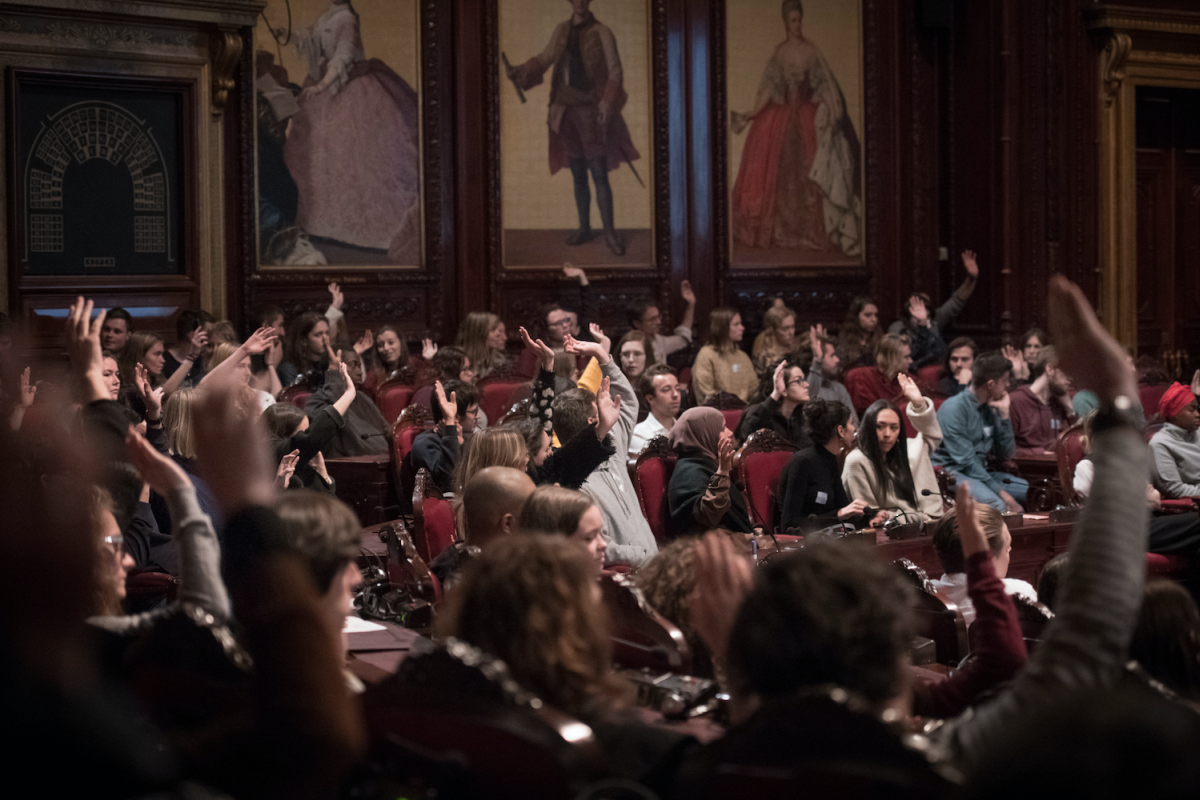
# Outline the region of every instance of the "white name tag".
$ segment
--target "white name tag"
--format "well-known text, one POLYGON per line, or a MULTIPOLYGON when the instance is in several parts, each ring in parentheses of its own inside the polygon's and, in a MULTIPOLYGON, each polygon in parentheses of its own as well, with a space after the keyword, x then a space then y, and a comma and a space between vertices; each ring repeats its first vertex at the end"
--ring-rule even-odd
POLYGON ((828 501, 828 497, 827 493, 819 491, 816 496, 816 503, 821 504, 826 504, 828 501))
POLYGON ((986 437, 991 437, 993 433, 993 426, 984 426, 983 431, 986 437))
POLYGON ((732 365, 731 366, 731 370, 735 373, 739 371, 740 365, 741 364, 734 364, 732 365))

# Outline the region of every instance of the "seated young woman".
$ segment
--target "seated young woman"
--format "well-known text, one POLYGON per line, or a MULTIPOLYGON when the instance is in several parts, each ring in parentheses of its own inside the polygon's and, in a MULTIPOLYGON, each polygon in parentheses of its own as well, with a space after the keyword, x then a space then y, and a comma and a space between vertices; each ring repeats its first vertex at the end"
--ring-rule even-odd
POLYGON ((907 374, 912 362, 910 345, 905 335, 887 334, 880 341, 876 354, 874 368, 865 370, 864 379, 849 387, 855 410, 861 416, 872 403, 882 398, 896 403, 904 396, 897 376, 902 373, 907 374))
POLYGON ((134 615, 123 615, 121 605, 126 595, 126 576, 134 562, 124 547, 124 540, 113 513, 113 498, 106 490, 94 488, 90 511, 100 550, 97 581, 99 587, 94 614, 88 624, 127 636, 143 633, 176 612, 184 602, 199 607, 209 614, 218 626, 230 619, 230 601, 220 574, 220 548, 211 518, 201 510, 192 478, 174 460, 156 451, 141 435, 131 432, 126 439, 127 455, 138 474, 151 490, 165 499, 172 522, 171 535, 179 556, 179 583, 175 600, 166 606, 134 615))
POLYGON ((607 758, 607 766, 614 776, 641 782, 662 796, 667 796, 679 761, 696 746, 694 738, 640 723, 629 706, 634 696, 629 685, 613 672, 610 623, 596 587, 594 562, 579 544, 563 536, 512 535, 493 541, 465 574, 457 589, 449 595, 434 624, 437 637, 454 637, 504 661, 516 682, 551 706, 577 718, 590 726, 607 758))
POLYGON ((156 334, 143 332, 134 332, 130 336, 125 348, 122 350, 118 364, 121 386, 127 391, 134 390, 136 369, 139 364, 146 370, 147 378, 152 388, 162 387, 166 381, 163 374, 164 358, 164 344, 162 338, 156 334))
POLYGON ((942 516, 943 501, 929 455, 941 444, 942 434, 933 402, 922 395, 914 380, 903 373, 898 378, 908 404, 905 412, 919 433, 910 440, 898 409, 889 400, 878 400, 869 407, 857 435, 858 448, 847 454, 842 473, 842 481, 849 496, 874 508, 889 509, 905 523, 922 521, 942 516))
POLYGON ((744 442, 751 434, 762 429, 771 429, 797 448, 803 448, 812 444, 804 425, 803 406, 810 398, 809 384, 800 365, 786 357, 771 365, 771 373, 760 382, 759 395, 764 398, 746 409, 736 432, 737 441, 744 442))
POLYGON ((712 408, 700 407, 685 411, 674 424, 668 438, 678 457, 668 488, 668 502, 673 536, 697 535, 715 527, 742 533, 753 532, 744 496, 732 482, 730 475, 735 447, 732 431, 727 430, 722 412, 712 408))
POLYGON ((855 429, 849 410, 842 403, 817 399, 805 404, 804 413, 814 445, 799 451, 793 455, 780 475, 777 492, 783 532, 801 532, 841 523, 857 527, 881 525, 889 517, 886 511, 876 510, 868 520, 863 513, 869 504, 862 500, 850 500, 842 483, 837 458, 854 446, 855 429))
POLYGON ((780 304, 771 308, 763 315, 764 330, 755 341, 752 354, 755 366, 760 376, 771 375, 773 366, 778 360, 787 356, 797 350, 796 327, 796 317, 794 311, 780 304))
POLYGON ((619 366, 632 385, 637 385, 637 381, 652 362, 652 343, 645 333, 636 329, 628 332, 620 339, 618 346, 619 366))
POLYGON ((847 315, 838 332, 836 351, 840 359, 843 372, 858 366, 874 365, 876 352, 882 337, 882 329, 879 323, 879 315, 878 306, 873 299, 865 295, 859 295, 853 299, 847 315))
POLYGON ((404 336, 396 327, 390 324, 385 324, 374 333, 373 340, 374 347, 369 369, 363 383, 366 390, 372 394, 386 381, 406 373, 411 367, 408 346, 404 336))
POLYGON ((723 307, 712 310, 710 317, 710 330, 708 343, 700 349, 692 368, 692 386, 697 403, 701 404, 711 396, 721 392, 736 394, 743 402, 747 402, 759 383, 751 357, 740 349, 744 328, 740 315, 735 309, 723 307))
POLYGON ((347 369, 343 363, 341 371, 345 388, 340 397, 331 405, 321 408, 310 418, 304 412, 288 403, 277 403, 264 411, 263 416, 274 452, 276 466, 288 455, 299 456, 286 488, 310 488, 334 494, 334 483, 327 470, 321 450, 345 424, 345 415, 357 394, 354 382, 349 378, 347 369))
POLYGON ((330 327, 326 317, 315 312, 305 312, 295 319, 289 327, 283 362, 276 369, 283 388, 293 385, 302 376, 308 375, 318 386, 323 381, 327 365, 327 355, 330 339, 330 327))
POLYGON ((526 500, 517 519, 517 534, 541 534, 553 536, 564 536, 579 545, 587 553, 594 577, 598 579, 603 571, 607 547, 603 534, 604 521, 600 509, 589 496, 581 492, 556 486, 540 486, 526 500))
POLYGON ((463 512, 461 498, 464 487, 477 473, 489 467, 500 466, 526 471, 530 458, 524 438, 516 428, 506 426, 491 428, 478 432, 466 441, 461 455, 454 469, 451 481, 455 498, 453 505, 458 531, 463 531, 463 512))
POLYGON ((506 352, 507 334, 504 322, 494 313, 478 311, 469 313, 460 325, 455 343, 468 357, 478 380, 490 376, 502 377, 511 373, 513 365, 506 352))
MULTIPOLYGON (((446 346, 437 349, 419 370, 414 384, 420 387, 414 394, 409 405, 426 405, 431 402, 434 394, 434 384, 440 381, 443 385, 452 380, 456 380, 475 386, 477 380, 472 361, 462 349, 456 346, 446 346)), ((480 431, 486 428, 488 424, 486 414, 480 409, 474 431, 480 431)))

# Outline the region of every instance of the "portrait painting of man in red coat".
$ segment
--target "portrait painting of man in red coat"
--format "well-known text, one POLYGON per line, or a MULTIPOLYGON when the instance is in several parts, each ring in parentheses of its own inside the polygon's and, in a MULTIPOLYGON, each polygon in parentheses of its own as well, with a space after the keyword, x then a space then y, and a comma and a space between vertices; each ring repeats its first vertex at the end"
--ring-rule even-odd
POLYGON ((628 99, 618 44, 611 29, 592 13, 593 0, 568 0, 571 17, 556 24, 543 51, 521 63, 504 65, 508 77, 520 93, 531 92, 548 81, 549 98, 548 127, 549 172, 553 175, 566 168, 571 174, 578 227, 565 238, 565 244, 573 248, 588 244, 598 237, 591 224, 592 188, 602 227, 599 233, 612 256, 625 256, 626 244, 616 227, 614 216, 614 194, 608 174, 626 163, 630 165, 640 157, 622 113, 628 99))

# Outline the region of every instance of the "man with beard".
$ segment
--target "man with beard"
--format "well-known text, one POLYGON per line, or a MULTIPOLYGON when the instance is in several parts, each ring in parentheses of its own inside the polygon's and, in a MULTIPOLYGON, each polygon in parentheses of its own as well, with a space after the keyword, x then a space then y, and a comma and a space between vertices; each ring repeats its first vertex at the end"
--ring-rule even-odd
POLYGON ((1043 348, 1030 366, 1031 383, 1020 387, 1011 393, 1011 416, 1018 457, 1029 454, 1052 452, 1058 436, 1073 422, 1076 417, 1069 392, 1071 387, 1070 380, 1059 368, 1055 349, 1049 346, 1043 348))
MULTIPOLYGON (((809 341, 812 349, 813 359, 808 370, 809 393, 812 398, 841 403, 849 409, 855 426, 859 425, 859 418, 847 389, 838 379, 840 372, 840 359, 836 352, 836 343, 825 335, 821 324, 811 328, 809 341)), ((798 366, 805 367, 802 361, 798 366)))

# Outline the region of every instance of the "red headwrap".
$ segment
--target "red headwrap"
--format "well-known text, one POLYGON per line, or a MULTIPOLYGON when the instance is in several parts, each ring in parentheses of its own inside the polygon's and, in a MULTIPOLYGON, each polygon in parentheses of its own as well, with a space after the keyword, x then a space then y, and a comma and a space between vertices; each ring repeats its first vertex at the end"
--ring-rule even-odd
POLYGON ((1196 399, 1190 388, 1175 381, 1160 398, 1159 417, 1164 420, 1169 420, 1175 416, 1187 406, 1196 399))

